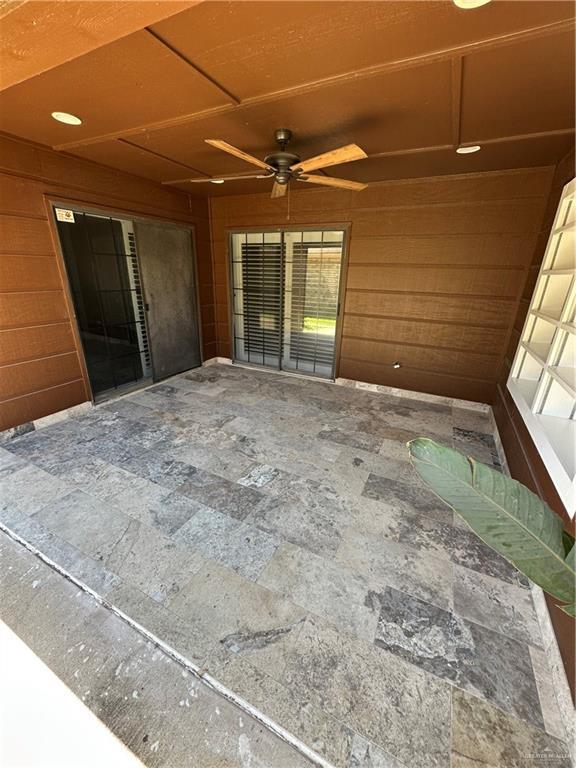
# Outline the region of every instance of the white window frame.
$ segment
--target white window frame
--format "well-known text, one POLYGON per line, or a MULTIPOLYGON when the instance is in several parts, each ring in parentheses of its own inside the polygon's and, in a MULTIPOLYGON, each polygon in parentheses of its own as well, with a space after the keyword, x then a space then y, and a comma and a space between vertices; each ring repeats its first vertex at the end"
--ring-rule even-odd
POLYGON ((518 347, 507 384, 509 390, 557 491, 570 516, 574 517, 576 502, 576 372, 573 349, 576 344, 576 195, 576 178, 564 187, 518 347))

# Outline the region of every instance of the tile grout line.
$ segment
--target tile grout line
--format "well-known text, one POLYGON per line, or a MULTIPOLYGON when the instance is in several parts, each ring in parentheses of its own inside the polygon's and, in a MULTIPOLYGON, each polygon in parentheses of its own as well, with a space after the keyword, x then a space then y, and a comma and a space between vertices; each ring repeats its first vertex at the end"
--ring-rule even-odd
POLYGON ((211 675, 182 655, 144 627, 63 568, 0 521, 0 530, 43 562, 50 568, 93 598, 96 602, 119 618, 137 632, 156 645, 168 656, 215 692, 258 722, 280 739, 320 768, 336 768, 333 764, 324 759, 299 739, 221 683, 211 675))

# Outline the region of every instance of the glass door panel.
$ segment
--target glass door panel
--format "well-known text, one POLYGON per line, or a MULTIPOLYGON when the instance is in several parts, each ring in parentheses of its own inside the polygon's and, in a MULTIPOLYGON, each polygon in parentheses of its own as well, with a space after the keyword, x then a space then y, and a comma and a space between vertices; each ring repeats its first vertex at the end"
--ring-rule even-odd
POLYGON ((235 360, 276 368, 280 367, 282 287, 282 255, 283 247, 281 233, 244 233, 232 235, 232 276, 234 327, 234 340, 235 360))
POLYGON ((334 365, 341 265, 343 252, 343 231, 301 231, 303 232, 285 232, 284 328, 282 364, 283 369, 332 378, 334 374, 334 365))
POLYGON ((334 376, 336 328, 339 305, 339 288, 345 231, 319 230, 251 233, 238 233, 231 236, 231 261, 233 300, 234 354, 236 360, 329 378, 334 376))
POLYGON ((131 222, 109 217, 74 211, 72 220, 57 221, 58 231, 74 304, 89 377, 94 396, 145 380, 151 376, 151 363, 141 283, 131 222))

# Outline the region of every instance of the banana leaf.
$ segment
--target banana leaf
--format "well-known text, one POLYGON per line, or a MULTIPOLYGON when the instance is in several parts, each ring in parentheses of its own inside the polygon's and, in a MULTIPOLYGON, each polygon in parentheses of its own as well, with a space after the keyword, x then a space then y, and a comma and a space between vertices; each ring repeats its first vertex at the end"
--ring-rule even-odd
POLYGON ((570 616, 576 616, 576 549, 573 538, 564 532, 561 518, 537 496, 520 483, 493 469, 452 449, 425 438, 418 438, 408 443, 412 463, 419 475, 434 492, 460 515, 483 541, 510 562, 521 572, 564 605, 559 607, 570 616))

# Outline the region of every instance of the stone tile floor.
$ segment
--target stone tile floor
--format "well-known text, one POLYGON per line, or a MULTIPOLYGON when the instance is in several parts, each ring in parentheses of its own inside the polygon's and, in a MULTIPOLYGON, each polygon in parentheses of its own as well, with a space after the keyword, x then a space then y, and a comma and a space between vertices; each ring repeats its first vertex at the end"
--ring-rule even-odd
MULTIPOLYGON (((3 597, 0 612, 2 619, 32 650, 148 768, 260 768, 314 768, 314 763, 263 724, 217 692, 182 663, 165 652, 139 631, 8 536, 0 531, 0 587, 3 597)), ((34 738, 37 723, 31 723, 30 738, 34 738)), ((15 768, 15 763, 2 762, 3 768, 15 768)), ((32 767, 25 759, 18 765, 32 767)), ((54 768, 65 768, 53 762, 54 768)), ((35 767, 46 768, 46 762, 35 767)))
POLYGON ((405 441, 424 434, 499 467, 488 416, 475 411, 226 365, 200 369, 94 409, 84 415, 5 442, 0 452, 1 522, 151 632, 293 734, 337 768, 471 768, 479 764, 508 768, 529 766, 541 755, 555 756, 554 766, 570 766, 528 583, 517 571, 483 544, 419 480, 409 464, 405 441))

